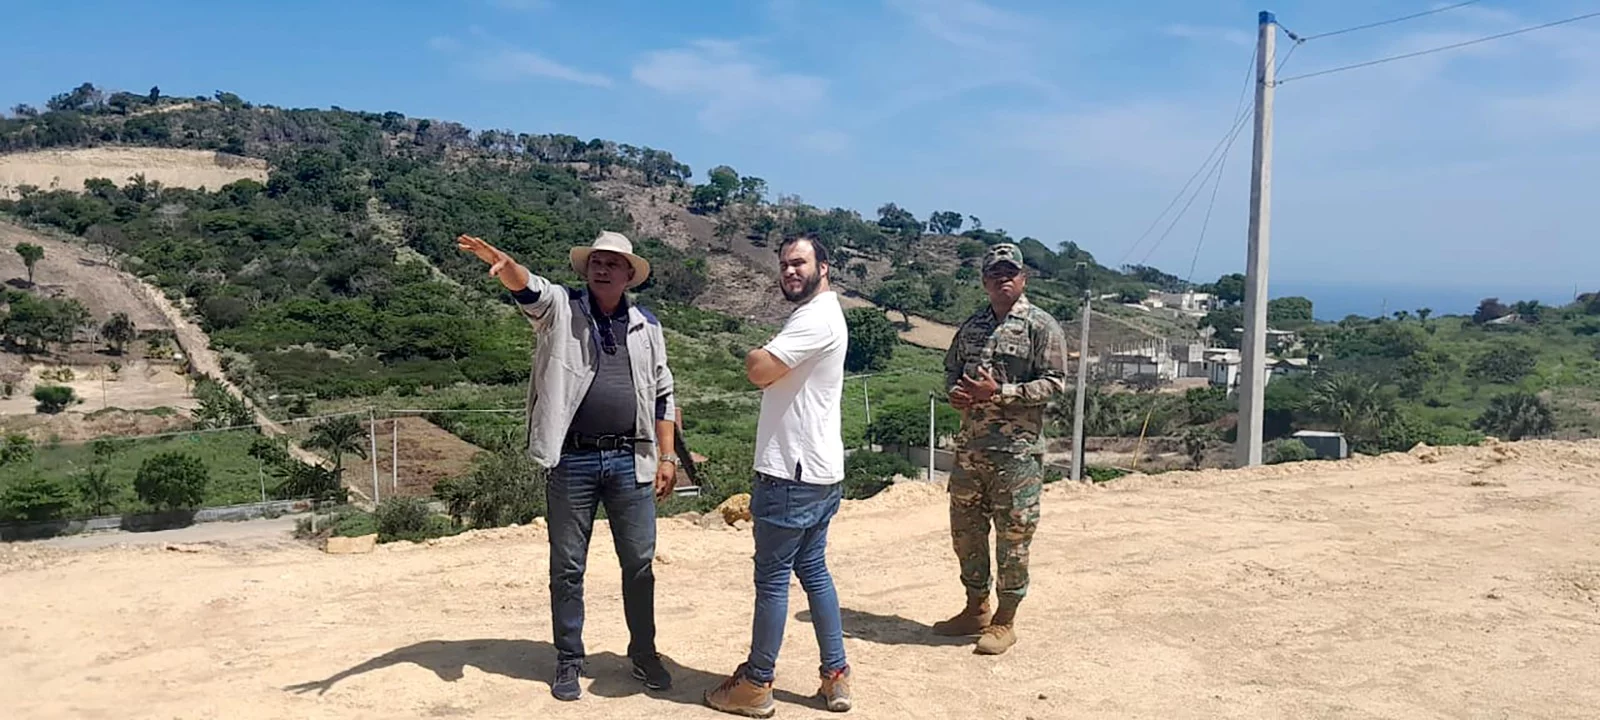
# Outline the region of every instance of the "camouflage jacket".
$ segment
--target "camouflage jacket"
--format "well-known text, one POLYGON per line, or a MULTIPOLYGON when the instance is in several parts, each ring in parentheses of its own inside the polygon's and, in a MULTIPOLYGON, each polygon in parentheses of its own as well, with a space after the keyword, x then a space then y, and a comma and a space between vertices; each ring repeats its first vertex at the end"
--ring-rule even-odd
POLYGON ((946 392, 956 388, 963 373, 977 380, 979 367, 986 367, 1001 387, 987 403, 965 410, 956 440, 960 448, 1017 452, 1042 452, 1045 407, 1057 394, 1066 392, 1067 359, 1064 333, 1058 322, 1047 312, 1035 306, 1023 294, 1004 319, 997 319, 987 304, 962 324, 944 359, 946 392))

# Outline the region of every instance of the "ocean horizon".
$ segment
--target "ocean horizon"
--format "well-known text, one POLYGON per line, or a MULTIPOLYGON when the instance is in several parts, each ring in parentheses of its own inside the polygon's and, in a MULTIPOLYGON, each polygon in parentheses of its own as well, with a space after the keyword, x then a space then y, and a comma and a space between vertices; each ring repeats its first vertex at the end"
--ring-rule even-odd
POLYGON ((1420 308, 1431 308, 1433 316, 1456 315, 1472 315, 1482 300, 1492 297, 1507 305, 1526 300, 1537 300, 1546 305, 1561 306, 1572 303, 1577 294, 1595 291, 1600 288, 1564 288, 1514 286, 1500 287, 1488 285, 1473 287, 1442 288, 1405 285, 1373 285, 1283 282, 1269 284, 1269 295, 1274 298, 1300 296, 1312 300, 1314 318, 1319 321, 1336 322, 1350 315, 1366 317, 1391 316, 1395 311, 1405 310, 1414 313, 1420 308))

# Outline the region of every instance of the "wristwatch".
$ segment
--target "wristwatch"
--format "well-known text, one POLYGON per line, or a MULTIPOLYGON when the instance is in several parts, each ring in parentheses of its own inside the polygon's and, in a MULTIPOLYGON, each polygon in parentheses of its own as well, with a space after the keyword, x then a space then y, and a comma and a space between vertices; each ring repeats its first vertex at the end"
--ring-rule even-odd
POLYGON ((667 454, 663 454, 660 458, 660 462, 669 462, 676 466, 681 466, 679 457, 674 453, 669 453, 667 454))

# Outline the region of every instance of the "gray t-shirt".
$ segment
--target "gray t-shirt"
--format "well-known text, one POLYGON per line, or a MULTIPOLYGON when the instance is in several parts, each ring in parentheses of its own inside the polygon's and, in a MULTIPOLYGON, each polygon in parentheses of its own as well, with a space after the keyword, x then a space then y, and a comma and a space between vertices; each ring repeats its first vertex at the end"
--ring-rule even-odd
POLYGON ((615 435, 632 436, 635 432, 635 397, 633 377, 627 343, 628 313, 626 305, 620 305, 612 318, 604 317, 591 303, 591 310, 599 327, 597 343, 602 349, 597 355, 597 375, 574 415, 569 432, 585 435, 615 435), (613 345, 615 352, 607 352, 613 345), (608 331, 612 340, 607 342, 608 331))

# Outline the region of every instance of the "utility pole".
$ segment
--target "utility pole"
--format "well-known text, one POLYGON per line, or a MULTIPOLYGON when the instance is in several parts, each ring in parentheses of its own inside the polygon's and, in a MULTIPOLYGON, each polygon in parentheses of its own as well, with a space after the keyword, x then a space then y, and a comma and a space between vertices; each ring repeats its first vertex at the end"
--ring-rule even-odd
POLYGON ((371 463, 373 492, 372 499, 375 507, 379 501, 379 482, 376 443, 377 428, 375 410, 369 409, 369 455, 371 463))
POLYGON ((1277 26, 1272 12, 1260 11, 1258 18, 1258 41, 1256 75, 1254 142, 1244 316, 1245 328, 1242 345, 1242 367, 1239 396, 1240 417, 1236 450, 1238 466, 1245 467, 1261 464, 1264 421, 1265 358, 1268 303, 1272 118, 1275 75, 1275 38, 1277 26))
POLYGON ((391 481, 392 491, 398 495, 398 417, 391 418, 392 441, 391 460, 391 481))
POLYGON ((928 480, 931 484, 934 480, 935 458, 935 423, 936 397, 934 393, 930 392, 929 397, 930 404, 928 428, 928 480))
POLYGON ((1075 482, 1082 480, 1083 463, 1084 417, 1086 389, 1086 380, 1088 372, 1089 325, 1091 318, 1092 291, 1088 284, 1087 263, 1079 262, 1076 267, 1084 294, 1080 320, 1079 362, 1077 367, 1076 392, 1074 411, 1071 480, 1075 482))
POLYGON ((870 428, 872 422, 871 418, 870 397, 867 385, 868 376, 863 376, 863 397, 865 409, 866 423, 866 429, 864 433, 866 440, 867 449, 871 450, 873 446, 873 440, 870 428))

